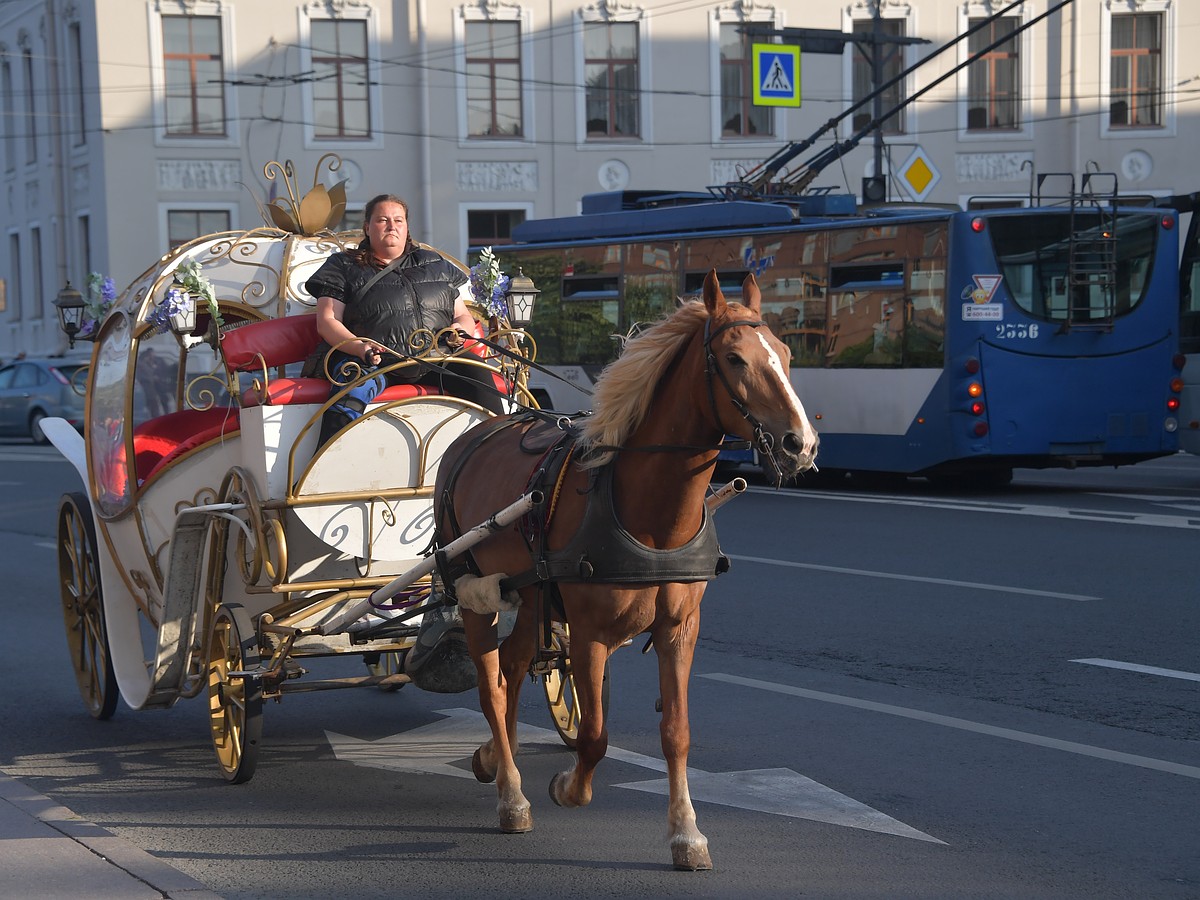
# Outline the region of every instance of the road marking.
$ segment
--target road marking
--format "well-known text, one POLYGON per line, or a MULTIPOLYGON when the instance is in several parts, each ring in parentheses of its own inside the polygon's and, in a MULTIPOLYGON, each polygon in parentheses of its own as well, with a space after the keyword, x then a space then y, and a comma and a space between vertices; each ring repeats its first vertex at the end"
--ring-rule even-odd
MULTIPOLYGON (((688 768, 689 789, 693 800, 855 828, 941 844, 945 843, 787 768, 779 768, 717 773, 688 768)), ((452 763, 470 758, 478 747, 491 737, 484 715, 477 711, 459 708, 436 711, 448 718, 371 742, 327 731, 326 736, 337 758, 357 765, 395 771, 445 775, 474 780, 472 773, 452 763)), ((609 745, 606 757, 664 774, 668 771, 664 760, 609 745)), ((561 749, 563 745, 556 732, 518 722, 518 735, 521 745, 548 744, 561 749)), ((621 788, 663 795, 670 794, 666 778, 614 785, 621 788)))
POLYGON ((816 498, 848 502, 882 504, 981 513, 1000 514, 1114 523, 1119 524, 1200 530, 1200 517, 1130 513, 1025 504, 1009 504, 981 501, 911 499, 890 495, 853 494, 812 490, 778 491, 763 487, 750 487, 749 492, 801 499, 816 498))
POLYGON ((1096 658, 1070 660, 1071 662, 1124 670, 1173 678, 1200 682, 1200 674, 1132 663, 1096 658))
POLYGON ((1192 778, 1200 780, 1200 767, 1186 765, 1044 736, 898 706, 721 673, 697 674, 698 677, 786 695, 821 701, 891 715, 1071 753, 1192 778))
POLYGON ((753 556, 727 554, 731 560, 742 561, 860 576, 905 581, 918 582, 988 591, 1046 597, 1083 602, 1101 599, 1096 597, 1015 587, 900 574, 798 562, 753 556))

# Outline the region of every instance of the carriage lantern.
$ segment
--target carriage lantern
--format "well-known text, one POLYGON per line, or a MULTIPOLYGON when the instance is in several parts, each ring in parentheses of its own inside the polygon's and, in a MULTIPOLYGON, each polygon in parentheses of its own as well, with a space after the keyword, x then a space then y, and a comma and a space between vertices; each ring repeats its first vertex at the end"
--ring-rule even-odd
POLYGON ((73 288, 67 280, 65 287, 59 291, 54 301, 60 320, 60 328, 67 336, 70 348, 74 347, 75 340, 80 331, 85 302, 81 292, 73 288))
POLYGON ((530 278, 524 275, 522 268, 518 267, 518 273, 511 278, 509 289, 506 294, 511 321, 516 327, 524 329, 531 322, 536 298, 540 292, 530 278))

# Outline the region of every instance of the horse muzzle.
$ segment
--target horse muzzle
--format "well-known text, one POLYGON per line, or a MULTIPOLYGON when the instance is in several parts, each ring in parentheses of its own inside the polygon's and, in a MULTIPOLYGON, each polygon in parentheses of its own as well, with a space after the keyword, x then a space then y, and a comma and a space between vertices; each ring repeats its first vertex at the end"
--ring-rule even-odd
POLYGON ((792 431, 786 432, 770 451, 762 454, 768 468, 775 470, 771 473, 780 481, 790 480, 804 471, 815 468, 819 439, 815 431, 808 429, 803 433, 792 431))

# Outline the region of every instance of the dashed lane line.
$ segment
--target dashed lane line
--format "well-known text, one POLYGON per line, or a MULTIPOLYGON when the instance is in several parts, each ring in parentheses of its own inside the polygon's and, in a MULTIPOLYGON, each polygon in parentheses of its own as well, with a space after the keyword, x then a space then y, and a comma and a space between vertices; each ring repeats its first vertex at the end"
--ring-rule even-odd
POLYGON ((1200 780, 1200 767, 1132 754, 1055 738, 894 705, 721 673, 707 673, 694 676, 701 678, 797 697, 831 703, 891 715, 1046 748, 1200 780))
POLYGON ((1133 663, 1097 658, 1069 660, 1072 662, 1159 676, 1179 679, 1200 682, 1200 674, 1133 663))
POLYGON ((730 559, 755 563, 805 569, 857 576, 934 584, 976 590, 1044 597, 1082 602, 1101 599, 1097 597, 1017 587, 902 574, 824 565, 745 555, 727 554, 730 559))

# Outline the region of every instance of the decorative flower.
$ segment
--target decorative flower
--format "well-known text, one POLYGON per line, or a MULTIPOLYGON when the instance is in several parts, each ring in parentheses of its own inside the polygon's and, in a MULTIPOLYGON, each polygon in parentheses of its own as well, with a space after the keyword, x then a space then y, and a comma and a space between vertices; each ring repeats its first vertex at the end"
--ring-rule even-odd
POLYGON ((176 286, 172 286, 161 301, 155 305, 146 320, 153 326, 153 333, 158 334, 165 333, 170 327, 172 317, 186 310, 192 301, 187 291, 182 290, 176 286))
POLYGON ((86 285, 87 289, 84 310, 79 334, 81 338, 93 338, 116 297, 115 285, 112 278, 104 276, 97 272, 91 272, 88 277, 86 285))
POLYGON ((163 333, 169 329, 172 316, 184 309, 190 295, 202 298, 207 304, 209 314, 218 329, 224 324, 211 282, 202 274, 200 263, 194 259, 179 265, 173 274, 174 282, 165 295, 152 309, 146 320, 152 325, 155 333, 163 333))
POLYGON ((485 247, 481 252, 479 261, 470 270, 472 292, 475 299, 491 316, 504 317, 508 314, 506 296, 510 283, 510 278, 501 272, 498 261, 494 255, 491 247, 485 247))

